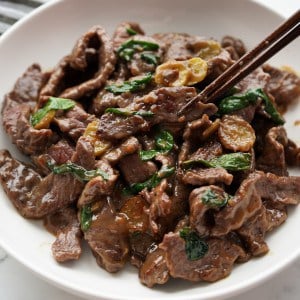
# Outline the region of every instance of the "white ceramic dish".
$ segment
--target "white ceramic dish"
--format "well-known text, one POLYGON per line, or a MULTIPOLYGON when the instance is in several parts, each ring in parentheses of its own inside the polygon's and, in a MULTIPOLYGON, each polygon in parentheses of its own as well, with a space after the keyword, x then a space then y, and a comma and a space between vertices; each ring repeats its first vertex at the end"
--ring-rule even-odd
MULTIPOLYGON (((143 28, 150 33, 164 31, 185 32, 219 38, 226 34, 234 35, 243 39, 248 47, 253 46, 281 22, 282 18, 273 12, 251 1, 229 0, 225 1, 211 0, 193 0, 189 1, 169 0, 162 1, 156 0, 147 1, 131 0, 91 0, 87 1, 77 0, 67 0, 48 3, 17 24, 2 36, 0 40, 0 98, 11 89, 17 77, 33 62, 38 62, 46 69, 55 65, 60 58, 71 50, 75 40, 91 26, 95 24, 101 24, 111 33, 119 21, 130 20, 140 22, 143 28)), ((271 250, 268 255, 240 265, 236 265, 230 277, 213 284, 195 284, 174 280, 162 287, 148 289, 139 283, 137 271, 129 266, 118 274, 112 275, 99 268, 88 249, 78 262, 61 265, 55 262, 51 255, 51 244, 54 239, 43 227, 41 222, 26 220, 19 216, 1 189, 0 194, 0 244, 12 255, 22 263, 48 281, 75 294, 93 299, 170 299, 174 300, 191 299, 223 299, 255 286, 292 262, 300 253, 300 207, 291 210, 287 222, 266 238, 271 250)), ((271 61, 276 65, 290 65, 300 71, 299 55, 300 43, 299 39, 289 46, 271 61)), ((295 127, 294 122, 300 114, 300 104, 286 114, 288 135, 300 144, 299 128, 295 127)), ((0 148, 8 148, 15 156, 17 153, 1 129, 0 136, 0 148)))

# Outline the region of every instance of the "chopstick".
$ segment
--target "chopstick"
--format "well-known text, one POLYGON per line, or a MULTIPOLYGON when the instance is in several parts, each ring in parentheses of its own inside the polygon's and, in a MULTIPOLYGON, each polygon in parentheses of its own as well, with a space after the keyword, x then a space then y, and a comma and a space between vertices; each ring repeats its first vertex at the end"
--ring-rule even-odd
POLYGON ((254 48, 243 56, 224 72, 212 82, 202 91, 198 95, 191 99, 178 111, 178 115, 182 115, 192 104, 198 101, 201 101, 205 103, 214 101, 222 96, 232 87, 266 61, 299 36, 300 32, 300 10, 299 10, 289 18, 254 48))

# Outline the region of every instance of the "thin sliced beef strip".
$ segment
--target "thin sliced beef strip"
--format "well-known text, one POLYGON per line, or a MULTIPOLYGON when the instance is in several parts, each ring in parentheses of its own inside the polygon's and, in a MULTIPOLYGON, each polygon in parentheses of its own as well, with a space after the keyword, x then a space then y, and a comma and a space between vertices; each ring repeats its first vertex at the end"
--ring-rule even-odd
POLYGON ((149 287, 153 287, 156 284, 165 284, 169 279, 169 271, 166 263, 165 256, 165 251, 157 247, 154 251, 150 251, 147 256, 144 263, 142 265, 139 270, 139 275, 140 281, 144 284, 149 287))
POLYGON ((172 233, 172 232, 165 235, 163 241, 159 246, 160 249, 164 250, 166 264, 171 276, 175 278, 180 278, 195 282, 202 281, 213 282, 226 277, 230 274, 234 263, 238 258, 245 255, 243 249, 226 238, 208 238, 206 242, 208 246, 208 251, 205 256, 197 260, 188 260, 186 253, 184 239, 179 236, 179 233, 172 233))
POLYGON ((244 180, 233 198, 229 200, 227 206, 215 214, 214 215, 214 219, 215 225, 211 230, 210 234, 214 236, 221 236, 226 234, 231 231, 239 228, 262 207, 262 199, 269 199, 287 205, 297 205, 300 201, 300 177, 293 176, 287 177, 282 176, 282 178, 271 173, 264 173, 260 171, 255 171, 249 175, 247 179, 244 180))
POLYGON ((198 185, 198 186, 214 184, 219 184, 223 183, 227 185, 231 184, 233 179, 233 175, 229 173, 223 168, 211 168, 207 169, 203 168, 197 168, 195 169, 189 170, 185 172, 182 179, 185 184, 198 185))
POLYGON ((120 169, 121 173, 124 177, 125 181, 130 185, 135 183, 144 182, 150 177, 157 171, 157 167, 156 166, 153 162, 149 161, 144 162, 140 158, 138 153, 133 153, 135 154, 128 155, 121 159, 118 165, 120 169))
POLYGON ((264 71, 269 74, 271 78, 266 87, 266 89, 270 94, 274 96, 276 104, 278 105, 281 112, 285 112, 288 106, 294 103, 296 103, 300 96, 300 79, 295 73, 284 70, 278 69, 267 64, 263 66, 264 71))
POLYGON ((128 233, 125 219, 118 216, 115 212, 113 207, 105 200, 100 200, 103 202, 100 206, 102 208, 95 212, 92 219, 90 227, 84 232, 84 238, 88 243, 95 257, 98 264, 107 271, 113 273, 122 269, 129 258, 129 248, 128 233))
POLYGON ((40 105, 42 106, 48 96, 58 96, 75 100, 79 99, 85 95, 90 94, 100 89, 105 83, 114 70, 116 59, 112 43, 110 39, 102 27, 98 26, 94 26, 77 41, 71 54, 62 59, 51 75, 45 87, 42 89, 40 97, 40 105))
POLYGON ((270 172, 275 174, 279 176, 288 176, 288 173, 286 163, 285 154, 285 150, 288 145, 288 140, 286 130, 281 126, 277 126, 279 127, 274 127, 269 130, 264 139, 264 146, 262 154, 257 158, 257 169, 261 170, 265 172, 270 172))
POLYGON ((12 141, 22 153, 29 155, 33 155, 44 152, 51 144, 55 143, 58 139, 57 135, 50 129, 44 129, 38 130, 33 128, 30 124, 29 119, 37 100, 38 94, 44 83, 44 76, 39 66, 35 64, 28 68, 25 72, 17 81, 12 91, 5 96, 4 103, 2 108, 3 126, 6 132, 12 141))
POLYGON ((80 138, 79 137, 83 135, 88 124, 94 120, 95 120, 95 116, 93 115, 88 114, 81 106, 82 105, 77 104, 72 108, 64 112, 61 112, 62 114, 57 113, 57 114, 54 120, 54 124, 56 124, 61 132, 65 135, 71 138, 72 140, 76 141, 80 138))
POLYGON ((59 262, 63 262, 71 260, 78 260, 82 252, 81 243, 82 233, 80 227, 80 223, 77 217, 77 213, 75 209, 70 207, 66 207, 53 214, 47 215, 44 219, 44 224, 47 229, 56 236, 56 239, 52 245, 52 253, 54 258, 59 262))

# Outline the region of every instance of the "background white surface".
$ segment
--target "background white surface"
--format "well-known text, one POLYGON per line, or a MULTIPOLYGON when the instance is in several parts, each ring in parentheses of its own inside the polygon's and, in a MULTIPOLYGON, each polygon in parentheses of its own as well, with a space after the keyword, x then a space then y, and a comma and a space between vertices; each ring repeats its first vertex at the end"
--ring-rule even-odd
MULTIPOLYGON (((3 300, 50 300, 83 300, 60 290, 47 283, 39 278, 9 256, 0 248, 0 299, 3 300)), ((235 297, 231 297, 231 300, 251 300, 255 299, 270 300, 296 300, 300 299, 300 258, 290 266, 273 278, 252 290, 235 297)), ((257 2, 262 3, 270 7, 287 17, 300 8, 300 0, 256 0, 257 2)))

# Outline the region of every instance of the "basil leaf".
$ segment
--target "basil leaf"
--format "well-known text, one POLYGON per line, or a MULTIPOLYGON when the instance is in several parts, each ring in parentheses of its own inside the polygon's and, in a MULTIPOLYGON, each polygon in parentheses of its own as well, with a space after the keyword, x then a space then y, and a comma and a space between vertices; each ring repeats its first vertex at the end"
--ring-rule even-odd
POLYGON ((182 229, 179 232, 180 237, 184 239, 185 241, 185 250, 188 260, 193 261, 198 260, 204 257, 208 250, 208 244, 200 237, 199 237, 195 231, 191 231, 190 228, 187 227, 182 229))
POLYGON ((238 171, 249 170, 251 165, 251 154, 247 153, 237 152, 235 153, 225 154, 210 160, 188 160, 183 162, 182 165, 183 168, 186 169, 198 164, 203 165, 207 167, 213 167, 211 168, 221 167, 229 171, 238 171))
POLYGON ((171 150, 173 148, 174 144, 174 139, 173 137, 168 131, 164 130, 160 132, 159 133, 155 138, 155 143, 158 149, 163 150, 161 151, 167 152, 171 150))
POLYGON ((91 209, 91 205, 86 205, 84 206, 83 206, 80 212, 80 222, 82 231, 87 231, 91 225, 92 219, 93 214, 91 209))
POLYGON ((142 161, 147 161, 153 159, 158 153, 158 151, 156 150, 153 149, 149 150, 143 150, 139 151, 139 155, 142 161))
POLYGON ((136 51, 156 51, 159 49, 159 45, 155 43, 139 40, 128 40, 120 46, 117 50, 117 52, 119 56, 127 61, 129 61, 132 59, 133 55, 136 51))
POLYGON ((231 197, 230 195, 224 192, 223 198, 221 195, 219 195, 210 189, 207 189, 205 193, 202 195, 201 199, 202 203, 208 206, 213 207, 222 207, 226 205, 228 201, 231 197))
POLYGON ((134 92, 145 88, 147 84, 148 84, 151 82, 152 78, 152 74, 151 73, 147 73, 144 78, 132 80, 130 81, 126 81, 121 84, 113 84, 105 87, 105 89, 114 94, 120 94, 126 92, 134 92))
POLYGON ((127 28, 126 29, 127 33, 132 36, 137 34, 137 32, 131 28, 129 27, 127 28))
POLYGON ((147 150, 143 150, 139 151, 139 155, 141 159, 141 160, 146 161, 150 160, 156 156, 158 154, 165 154, 172 150, 174 146, 174 139, 172 135, 167 131, 163 130, 165 131, 160 131, 155 137, 155 144, 156 148, 155 149, 147 150))
POLYGON ((144 117, 151 117, 155 114, 153 112, 144 110, 135 111, 131 111, 123 108, 107 108, 105 111, 105 113, 111 113, 122 116, 126 116, 126 117, 134 115, 138 115, 144 117))
POLYGON ((173 167, 163 166, 160 170, 152 175, 149 179, 144 182, 140 183, 136 183, 132 184, 128 187, 123 190, 123 193, 128 195, 137 194, 144 189, 151 189, 157 186, 161 181, 161 180, 170 176, 175 172, 175 167, 173 167))
POLYGON ((157 65, 158 63, 158 57, 155 55, 151 53, 141 53, 141 59, 143 59, 146 63, 154 65, 157 65))
POLYGON ((220 114, 227 114, 246 107, 257 102, 260 97, 264 104, 265 111, 269 114, 271 118, 276 124, 281 125, 285 123, 282 117, 279 112, 278 112, 269 98, 263 91, 260 87, 257 89, 252 89, 243 94, 233 95, 227 97, 221 100, 218 106, 220 114))
POLYGON ((32 116, 31 114, 30 121, 31 125, 34 126, 38 124, 46 115, 49 111, 54 110, 67 110, 74 107, 76 103, 72 100, 63 98, 49 97, 49 99, 43 108, 38 109, 32 116))
POLYGON ((221 100, 218 106, 219 110, 217 111, 221 114, 226 114, 231 113, 234 111, 239 110, 257 102, 258 96, 258 95, 255 90, 250 90, 243 94, 233 95, 232 95, 225 98, 221 100))
POLYGON ((91 170, 87 170, 84 168, 76 164, 68 162, 69 163, 62 164, 57 166, 50 163, 48 163, 48 166, 53 173, 56 174, 65 174, 70 173, 74 175, 75 177, 81 181, 89 181, 93 178, 101 175, 104 180, 108 180, 109 179, 109 175, 107 173, 100 169, 91 170))
POLYGON ((262 99, 263 99, 265 107, 264 106, 265 111, 269 114, 271 118, 274 122, 275 123, 279 125, 283 125, 285 122, 281 115, 280 114, 275 108, 273 104, 270 100, 268 96, 264 93, 262 89, 255 90, 262 99))

